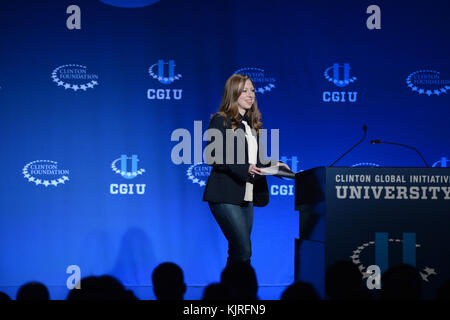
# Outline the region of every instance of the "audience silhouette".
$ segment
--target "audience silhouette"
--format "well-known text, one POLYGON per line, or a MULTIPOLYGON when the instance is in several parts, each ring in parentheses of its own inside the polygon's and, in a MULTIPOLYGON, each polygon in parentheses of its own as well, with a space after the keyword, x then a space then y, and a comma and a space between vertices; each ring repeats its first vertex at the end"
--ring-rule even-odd
POLYGON ((381 279, 381 294, 380 298, 383 300, 417 300, 421 299, 422 289, 422 280, 420 274, 416 268, 406 264, 400 264, 392 267, 382 274, 381 279))
POLYGON ((320 297, 314 288, 310 283, 300 281, 296 281, 287 288, 282 292, 281 300, 320 300, 320 297))
POLYGON ((48 290, 46 286, 41 283, 37 282, 30 282, 21 286, 18 291, 16 296, 16 300, 23 301, 31 301, 29 300, 38 301, 46 301, 50 300, 50 298, 48 290))
MULTIPOLYGON (((205 287, 202 297, 203 301, 245 300, 250 301, 258 300, 258 284, 255 270, 248 262, 234 262, 226 265, 220 276, 220 282, 214 282, 205 287)), ((368 300, 374 298, 364 284, 361 272, 352 261, 338 261, 326 270, 325 279, 325 295, 327 300, 368 300)), ((402 264, 389 268, 381 277, 381 288, 379 296, 380 300, 418 300, 422 298, 422 279, 417 269, 407 264, 402 264)), ((109 275, 101 276, 91 276, 81 279, 80 289, 72 289, 67 296, 66 300, 75 301, 88 300, 92 301, 107 300, 138 300, 131 290, 127 290, 119 280, 109 275)), ((183 270, 177 264, 170 262, 165 262, 158 265, 152 272, 153 290, 157 300, 183 300, 187 289, 184 279, 183 270)), ((296 281, 283 291, 280 300, 320 300, 321 298, 310 282, 296 281)), ((16 300, 35 300, 45 301, 50 299, 49 291, 44 284, 37 282, 29 282, 20 287, 16 296, 16 300)), ((450 279, 442 284, 436 295, 436 300, 450 300, 450 279)), ((0 292, 0 301, 12 300, 6 293, 0 292)))
POLYGON ((2 292, 0 292, 0 301, 8 301, 12 299, 6 294, 7 293, 2 292))
POLYGON ((443 283, 442 284, 438 290, 437 296, 437 300, 450 300, 450 279, 449 279, 443 283))
POLYGON ((249 263, 245 262, 234 262, 228 264, 224 269, 221 274, 221 283, 227 287, 231 295, 231 298, 235 300, 258 300, 257 292, 258 290, 258 285, 256 276, 255 272, 253 268, 249 263))
POLYGON ((155 268, 152 275, 153 288, 155 295, 158 300, 183 300, 186 289, 186 285, 184 282, 184 278, 182 269, 174 263, 166 262, 162 263, 155 268))
POLYGON ((366 300, 370 298, 370 295, 367 290, 363 286, 362 275, 358 267, 351 261, 343 260, 345 261, 339 261, 332 265, 326 270, 325 279, 325 295, 328 300, 366 300))
POLYGON ((113 300, 138 300, 130 290, 126 290, 120 281, 111 276, 104 275, 102 276, 91 276, 81 279, 80 289, 72 289, 67 296, 67 300, 74 301, 90 301, 113 300))
POLYGON ((231 299, 231 295, 230 291, 227 286, 226 286, 222 283, 212 283, 205 287, 203 294, 202 300, 207 301, 224 301, 229 300, 231 299))

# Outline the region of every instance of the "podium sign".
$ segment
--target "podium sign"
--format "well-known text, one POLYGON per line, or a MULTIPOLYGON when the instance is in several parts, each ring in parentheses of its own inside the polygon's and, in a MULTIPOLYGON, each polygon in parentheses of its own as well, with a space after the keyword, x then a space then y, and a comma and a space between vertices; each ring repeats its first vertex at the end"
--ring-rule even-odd
POLYGON ((441 283, 450 278, 450 168, 353 168, 334 167, 330 168, 317 168, 296 174, 296 210, 300 210, 300 237, 296 245, 296 279, 313 283, 321 294, 324 295, 323 280, 325 269, 339 260, 350 260, 358 266, 364 278, 368 278, 367 267, 377 265, 384 273, 389 267, 402 263, 412 265, 418 269, 423 280, 424 298, 434 298, 441 283))

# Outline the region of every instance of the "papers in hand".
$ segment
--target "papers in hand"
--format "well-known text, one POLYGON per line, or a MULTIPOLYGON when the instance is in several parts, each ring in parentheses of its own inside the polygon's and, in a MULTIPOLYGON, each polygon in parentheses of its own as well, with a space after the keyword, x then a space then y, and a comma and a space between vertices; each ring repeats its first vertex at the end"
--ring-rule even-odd
POLYGON ((260 168, 262 176, 263 175, 273 175, 273 176, 286 178, 295 179, 295 173, 283 166, 275 165, 270 167, 264 168, 260 168))

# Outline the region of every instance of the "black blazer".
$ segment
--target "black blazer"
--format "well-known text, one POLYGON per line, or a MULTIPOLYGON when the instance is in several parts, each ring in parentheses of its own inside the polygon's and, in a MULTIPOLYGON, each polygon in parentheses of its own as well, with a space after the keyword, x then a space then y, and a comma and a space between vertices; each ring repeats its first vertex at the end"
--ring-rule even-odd
MULTIPOLYGON (((234 160, 233 164, 226 164, 226 129, 232 129, 231 119, 227 119, 225 127, 224 124, 224 117, 215 113, 211 120, 208 129, 214 128, 221 131, 223 139, 223 160, 221 165, 206 159, 207 164, 212 165, 212 170, 206 185, 203 197, 203 201, 219 203, 228 203, 238 205, 242 204, 244 201, 246 182, 253 182, 253 205, 257 207, 263 207, 267 205, 269 201, 269 192, 266 177, 261 175, 257 175, 253 178, 249 175, 248 170, 250 165, 248 161, 248 146, 244 135, 242 136, 245 146, 245 163, 241 164, 237 163, 237 143, 235 143, 234 151, 234 160)), ((256 165, 259 167, 268 167, 272 163, 262 164, 258 156, 256 165)), ((249 126, 252 126, 246 115, 239 120, 245 119, 249 126)), ((214 138, 207 142, 207 146, 214 142, 214 138)), ((241 123, 240 127, 245 133, 245 126, 241 123)), ((258 143, 258 154, 259 152, 259 139, 257 139, 258 143)), ((211 156, 215 156, 214 151, 211 156)))

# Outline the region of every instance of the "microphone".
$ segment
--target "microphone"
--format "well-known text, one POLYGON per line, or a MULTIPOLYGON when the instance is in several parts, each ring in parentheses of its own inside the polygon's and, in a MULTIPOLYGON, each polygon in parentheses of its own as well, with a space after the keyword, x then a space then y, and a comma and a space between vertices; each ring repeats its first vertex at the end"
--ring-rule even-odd
POLYGON ((363 125, 364 135, 362 139, 357 143, 353 146, 346 152, 331 164, 329 167, 331 167, 338 161, 342 158, 357 146, 366 138, 367 132, 367 126, 365 125, 363 125))
POLYGON ((411 146, 404 144, 403 144, 392 142, 377 140, 371 140, 370 143, 373 144, 378 144, 383 143, 396 145, 409 148, 415 151, 422 159, 426 166, 427 167, 429 167, 428 163, 425 160, 421 153, 416 149, 411 146))

